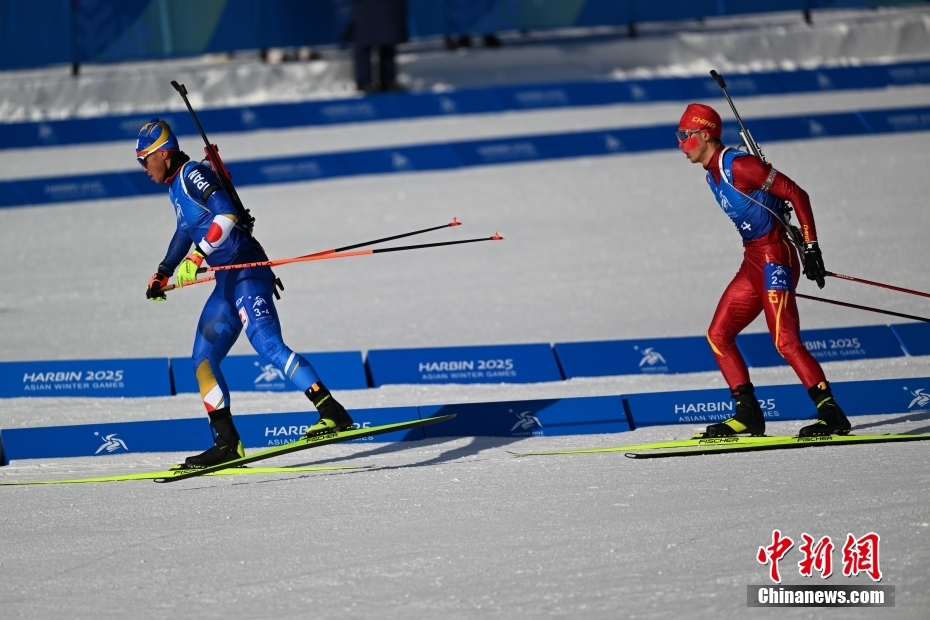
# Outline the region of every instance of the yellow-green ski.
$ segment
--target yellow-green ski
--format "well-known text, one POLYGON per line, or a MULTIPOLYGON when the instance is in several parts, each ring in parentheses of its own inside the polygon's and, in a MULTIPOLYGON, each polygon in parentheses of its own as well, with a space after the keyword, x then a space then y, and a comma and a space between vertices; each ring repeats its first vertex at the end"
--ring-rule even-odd
MULTIPOLYGON (((165 471, 132 473, 111 476, 49 480, 0 482, 0 486, 93 483, 116 482, 136 480, 152 480, 158 478, 163 478, 189 471, 184 469, 173 469, 165 471)), ((309 466, 287 467, 239 467, 224 469, 206 474, 213 476, 263 474, 288 474, 319 471, 334 471, 370 468, 372 465, 347 465, 345 466, 309 466)))

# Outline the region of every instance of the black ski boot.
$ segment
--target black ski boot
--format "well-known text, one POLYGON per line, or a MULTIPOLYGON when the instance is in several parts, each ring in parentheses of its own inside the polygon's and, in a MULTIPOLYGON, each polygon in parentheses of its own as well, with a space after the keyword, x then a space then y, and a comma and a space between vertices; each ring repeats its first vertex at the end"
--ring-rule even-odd
POLYGON ((828 383, 823 382, 810 388, 808 392, 817 409, 817 421, 813 424, 801 428, 798 434, 801 437, 832 435, 847 435, 851 429, 851 425, 840 406, 836 402, 828 383))
POLYGON ((231 413, 228 406, 209 413, 210 425, 214 432, 215 445, 202 453, 186 459, 183 467, 190 469, 202 468, 217 465, 246 456, 238 433, 232 420, 231 413))
POLYGON ((704 437, 723 437, 741 434, 748 434, 754 436, 764 435, 765 429, 765 420, 759 402, 754 393, 754 386, 750 382, 731 391, 731 395, 736 401, 735 412, 733 416, 717 424, 709 425, 704 433, 704 437))
POLYGON ((321 419, 308 429, 306 436, 310 437, 326 433, 334 433, 352 428, 354 421, 343 406, 335 400, 331 392, 319 381, 309 388, 305 393, 317 409, 321 419))

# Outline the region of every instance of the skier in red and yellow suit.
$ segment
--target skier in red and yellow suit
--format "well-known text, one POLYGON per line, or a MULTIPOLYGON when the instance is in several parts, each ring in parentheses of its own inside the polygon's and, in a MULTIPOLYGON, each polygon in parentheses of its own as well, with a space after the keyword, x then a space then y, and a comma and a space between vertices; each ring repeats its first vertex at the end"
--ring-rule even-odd
POLYGON ((793 181, 756 156, 724 146, 720 141, 722 124, 719 114, 709 106, 693 103, 688 106, 680 120, 677 135, 679 146, 690 162, 704 165, 708 184, 720 206, 735 225, 743 240, 744 259, 736 275, 723 293, 707 333, 708 340, 736 404, 734 416, 724 421, 707 427, 706 435, 714 437, 746 433, 756 435, 764 434, 764 416, 750 379, 746 364, 735 343, 736 336, 763 312, 775 347, 797 374, 817 407, 817 422, 801 429, 798 435, 805 436, 848 433, 851 425, 835 400, 821 367, 801 341, 799 316, 794 293, 802 272, 822 288, 825 271, 808 194, 793 181), (798 218, 803 239, 803 264, 789 240, 782 216, 782 201, 791 202, 798 218))

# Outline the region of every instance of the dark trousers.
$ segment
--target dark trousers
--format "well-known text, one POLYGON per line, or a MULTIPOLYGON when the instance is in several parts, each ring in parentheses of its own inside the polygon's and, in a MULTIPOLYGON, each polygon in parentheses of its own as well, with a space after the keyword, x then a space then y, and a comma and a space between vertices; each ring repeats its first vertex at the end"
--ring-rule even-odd
POLYGON ((397 75, 396 62, 396 49, 394 45, 380 45, 374 46, 356 45, 354 49, 354 65, 356 86, 360 90, 373 90, 372 75, 372 64, 371 59, 373 50, 377 50, 378 54, 379 78, 379 84, 380 90, 389 90, 395 88, 397 75))

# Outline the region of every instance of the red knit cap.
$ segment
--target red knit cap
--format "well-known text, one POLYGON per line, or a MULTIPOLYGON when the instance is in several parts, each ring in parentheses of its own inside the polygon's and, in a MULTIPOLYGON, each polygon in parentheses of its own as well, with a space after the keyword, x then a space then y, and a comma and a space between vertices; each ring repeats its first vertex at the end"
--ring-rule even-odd
POLYGON ((697 103, 691 103, 687 107, 682 116, 679 123, 679 129, 703 129, 719 140, 722 132, 722 120, 718 113, 712 108, 706 105, 697 103))

